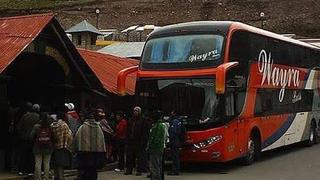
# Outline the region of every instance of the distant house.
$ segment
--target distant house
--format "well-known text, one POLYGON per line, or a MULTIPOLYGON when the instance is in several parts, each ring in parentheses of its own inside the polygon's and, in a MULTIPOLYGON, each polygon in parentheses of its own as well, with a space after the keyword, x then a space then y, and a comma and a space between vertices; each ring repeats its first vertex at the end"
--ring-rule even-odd
POLYGON ((96 45, 97 36, 102 34, 100 31, 88 22, 85 20, 67 30, 66 33, 68 33, 72 35, 72 41, 75 46, 83 48, 91 48, 91 47, 96 45))
POLYGON ((97 51, 99 52, 107 54, 109 54, 120 57, 130 58, 140 60, 144 46, 145 42, 123 42, 119 43, 115 43, 105 47, 97 51))
POLYGON ((103 34, 99 36, 98 37, 99 40, 110 41, 118 40, 119 38, 118 39, 119 34, 118 36, 119 33, 117 29, 103 29, 99 31, 103 34))
POLYGON ((121 33, 120 40, 130 42, 138 42, 145 41, 150 33, 156 29, 160 28, 158 27, 160 26, 150 25, 133 25, 121 31, 121 33))

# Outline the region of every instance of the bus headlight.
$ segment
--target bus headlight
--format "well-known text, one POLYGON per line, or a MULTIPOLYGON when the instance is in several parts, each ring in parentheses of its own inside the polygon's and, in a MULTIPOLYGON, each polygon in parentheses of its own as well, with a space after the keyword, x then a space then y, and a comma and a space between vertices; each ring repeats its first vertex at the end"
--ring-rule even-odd
POLYGON ((222 135, 218 135, 216 136, 210 137, 202 142, 195 144, 193 144, 193 147, 197 149, 200 149, 206 147, 215 143, 221 140, 222 139, 222 135))

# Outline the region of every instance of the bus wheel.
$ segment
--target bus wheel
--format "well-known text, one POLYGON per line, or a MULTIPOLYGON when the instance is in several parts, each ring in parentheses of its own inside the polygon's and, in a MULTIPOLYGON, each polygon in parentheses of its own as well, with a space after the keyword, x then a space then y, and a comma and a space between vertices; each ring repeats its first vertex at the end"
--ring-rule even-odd
POLYGON ((246 155, 243 159, 242 161, 244 165, 251 165, 255 160, 259 158, 261 152, 260 148, 260 144, 258 136, 252 134, 249 139, 247 145, 248 151, 246 155))
POLYGON ((314 143, 317 144, 320 142, 320 138, 319 135, 320 131, 319 133, 320 130, 320 127, 318 126, 317 126, 316 122, 314 123, 315 127, 315 132, 314 143))
POLYGON ((310 147, 314 144, 318 143, 319 139, 317 129, 315 123, 314 124, 313 120, 310 128, 309 137, 307 141, 306 140, 306 144, 309 148, 310 147))

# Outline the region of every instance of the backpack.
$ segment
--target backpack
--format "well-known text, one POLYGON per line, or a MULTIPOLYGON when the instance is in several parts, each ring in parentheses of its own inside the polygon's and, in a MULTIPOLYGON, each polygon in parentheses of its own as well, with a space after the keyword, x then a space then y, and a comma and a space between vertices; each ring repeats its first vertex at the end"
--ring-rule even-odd
POLYGON ((44 147, 51 147, 52 145, 52 133, 50 128, 48 127, 46 128, 40 128, 37 134, 35 142, 37 146, 44 147))

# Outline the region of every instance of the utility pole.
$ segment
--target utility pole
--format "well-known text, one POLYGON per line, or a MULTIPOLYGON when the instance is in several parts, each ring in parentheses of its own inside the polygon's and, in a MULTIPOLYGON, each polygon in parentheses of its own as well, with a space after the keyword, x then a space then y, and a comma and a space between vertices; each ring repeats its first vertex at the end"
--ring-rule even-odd
POLYGON ((96 17, 96 28, 99 29, 99 19, 100 9, 98 8, 95 9, 96 17))
POLYGON ((264 19, 265 15, 264 12, 261 12, 260 15, 261 24, 261 28, 264 29, 264 19))

